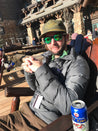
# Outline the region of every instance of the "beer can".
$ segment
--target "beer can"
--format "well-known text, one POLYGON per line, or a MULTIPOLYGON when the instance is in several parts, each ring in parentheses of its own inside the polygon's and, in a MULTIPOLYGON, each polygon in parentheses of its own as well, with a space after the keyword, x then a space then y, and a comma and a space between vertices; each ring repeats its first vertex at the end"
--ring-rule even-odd
POLYGON ((85 102, 81 100, 76 100, 72 102, 71 109, 72 120, 73 126, 74 131, 89 131, 88 117, 87 112, 87 108, 85 102))

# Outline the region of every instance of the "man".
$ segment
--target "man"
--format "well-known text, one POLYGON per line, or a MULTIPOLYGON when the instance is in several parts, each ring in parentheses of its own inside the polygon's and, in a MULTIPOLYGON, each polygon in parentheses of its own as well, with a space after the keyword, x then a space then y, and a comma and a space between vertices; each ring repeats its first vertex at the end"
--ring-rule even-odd
POLYGON ((76 56, 74 52, 74 49, 72 49, 70 54, 67 53, 66 40, 67 34, 66 36, 66 31, 65 27, 61 21, 57 20, 49 20, 48 22, 44 24, 43 29, 43 33, 41 36, 44 40, 45 45, 48 51, 44 54, 45 60, 44 58, 43 63, 40 61, 32 57, 29 57, 24 59, 24 63, 22 65, 25 71, 25 73, 26 79, 31 89, 35 91, 35 93, 32 99, 29 103, 30 104, 25 104, 20 110, 13 113, 8 116, 6 116, 0 117, 0 122, 2 126, 4 126, 9 129, 28 131, 40 129, 49 124, 55 120, 62 115, 66 115, 70 113, 70 108, 72 101, 76 100, 77 99, 83 99, 85 93, 89 78, 89 68, 87 63, 83 57, 81 56, 76 56), (1 117, 3 120, 3 125, 2 122, 1 117))
POLYGON ((36 44, 36 40, 34 36, 32 43, 35 47, 36 44))

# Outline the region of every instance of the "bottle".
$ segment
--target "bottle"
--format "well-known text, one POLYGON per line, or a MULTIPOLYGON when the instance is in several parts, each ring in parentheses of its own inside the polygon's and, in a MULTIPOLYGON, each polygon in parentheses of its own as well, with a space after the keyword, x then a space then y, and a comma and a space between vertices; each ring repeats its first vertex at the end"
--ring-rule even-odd
POLYGON ((85 102, 81 100, 76 100, 72 102, 71 109, 72 120, 73 126, 74 131, 89 131, 88 116, 87 112, 87 108, 85 102))

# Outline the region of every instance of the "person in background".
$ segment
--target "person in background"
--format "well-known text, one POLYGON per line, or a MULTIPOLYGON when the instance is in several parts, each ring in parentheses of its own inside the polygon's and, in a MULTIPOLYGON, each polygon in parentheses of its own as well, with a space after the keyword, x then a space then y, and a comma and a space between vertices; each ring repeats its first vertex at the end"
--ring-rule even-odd
POLYGON ((40 37, 44 39, 44 43, 46 47, 47 51, 42 55, 44 56, 43 61, 40 61, 31 56, 23 59, 23 64, 22 64, 24 71, 26 79, 31 89, 35 92, 30 102, 28 103, 24 103, 20 110, 5 116, 0 116, 0 130, 4 129, 13 130, 17 130, 36 131, 43 128, 44 127, 59 118, 60 116, 70 114, 70 108, 72 101, 79 99, 83 100, 87 87, 89 79, 89 67, 86 61, 82 56, 78 55, 74 52, 74 48, 70 48, 72 49, 68 55, 66 42, 67 40, 67 36, 65 27, 62 21, 56 20, 50 20, 44 24, 43 28, 43 32, 40 37))
POLYGON ((34 36, 32 43, 35 47, 36 44, 36 40, 34 36))
POLYGON ((98 30, 97 26, 94 30, 93 35, 93 40, 95 40, 95 38, 98 38, 98 30))
POLYGON ((89 39, 92 41, 92 33, 88 28, 87 33, 84 37, 84 38, 89 39))

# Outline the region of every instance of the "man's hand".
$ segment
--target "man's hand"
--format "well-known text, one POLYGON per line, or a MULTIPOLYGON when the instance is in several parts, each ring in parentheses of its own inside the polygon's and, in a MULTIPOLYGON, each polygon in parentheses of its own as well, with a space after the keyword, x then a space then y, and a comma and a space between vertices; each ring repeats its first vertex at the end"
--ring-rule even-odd
POLYGON ((25 58, 23 60, 24 63, 22 63, 22 66, 25 71, 30 73, 35 72, 41 65, 42 67, 42 62, 38 60, 33 57, 29 56, 31 57, 25 58))

